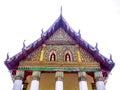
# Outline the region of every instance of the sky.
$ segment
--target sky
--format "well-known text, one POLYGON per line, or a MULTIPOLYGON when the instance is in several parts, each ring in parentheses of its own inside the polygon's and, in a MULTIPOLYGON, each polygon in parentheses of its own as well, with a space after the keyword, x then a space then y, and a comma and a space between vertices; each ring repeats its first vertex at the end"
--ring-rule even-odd
POLYGON ((6 58, 7 53, 9 52, 9 56, 11 57, 20 52, 23 46, 23 41, 26 40, 26 45, 28 45, 33 42, 40 37, 41 31, 42 28, 45 31, 50 27, 59 16, 60 14, 60 9, 62 5, 62 14, 63 16, 69 24, 77 33, 80 28, 81 36, 81 37, 94 47, 96 43, 98 43, 98 47, 101 54, 108 58, 110 57, 110 54, 112 54, 113 61, 115 62, 115 66, 111 72, 109 76, 108 81, 106 85, 106 90, 119 90, 119 85, 120 77, 119 79, 120 74, 119 70, 120 66, 120 60, 119 62, 120 56, 119 52, 120 50, 120 39, 119 41, 120 35, 119 36, 120 32, 119 33, 120 27, 120 0, 0 0, 0 66, 1 70, 0 75, 0 87, 5 90, 12 90, 13 84, 9 71, 4 64, 4 62, 6 58))

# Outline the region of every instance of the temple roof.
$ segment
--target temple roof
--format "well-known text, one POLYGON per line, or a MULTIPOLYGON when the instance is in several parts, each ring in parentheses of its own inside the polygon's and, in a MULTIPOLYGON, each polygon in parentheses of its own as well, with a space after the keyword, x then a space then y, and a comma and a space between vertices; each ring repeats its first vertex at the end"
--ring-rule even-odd
POLYGON ((115 64, 110 56, 110 59, 106 58, 106 57, 99 53, 99 51, 97 47, 97 43, 95 47, 92 46, 82 38, 81 37, 80 33, 81 32, 77 33, 71 28, 62 15, 62 13, 58 18, 53 24, 46 32, 42 32, 41 37, 32 43, 30 45, 26 46, 23 47, 22 51, 10 58, 7 57, 7 58, 4 63, 5 63, 5 64, 9 70, 16 69, 18 66, 20 61, 25 59, 29 54, 35 50, 40 46, 45 43, 46 40, 52 35, 53 35, 54 32, 60 28, 63 28, 68 35, 69 35, 77 42, 80 47, 81 47, 93 56, 97 62, 99 62, 102 68, 110 72, 114 66, 115 64))

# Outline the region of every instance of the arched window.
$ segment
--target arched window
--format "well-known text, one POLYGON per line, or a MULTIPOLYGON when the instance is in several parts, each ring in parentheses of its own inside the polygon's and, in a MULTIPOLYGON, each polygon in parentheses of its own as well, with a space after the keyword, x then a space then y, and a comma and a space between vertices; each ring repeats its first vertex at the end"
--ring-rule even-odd
POLYGON ((51 51, 49 55, 49 61, 56 61, 57 59, 56 55, 56 51, 51 51))
POLYGON ((71 61, 71 58, 69 53, 68 52, 65 56, 65 61, 71 61))
POLYGON ((56 57, 54 53, 52 53, 50 57, 50 61, 55 61, 56 57))
POLYGON ((71 61, 72 61, 72 55, 70 51, 68 49, 66 52, 65 50, 64 57, 64 61, 68 61, 66 62, 71 61))

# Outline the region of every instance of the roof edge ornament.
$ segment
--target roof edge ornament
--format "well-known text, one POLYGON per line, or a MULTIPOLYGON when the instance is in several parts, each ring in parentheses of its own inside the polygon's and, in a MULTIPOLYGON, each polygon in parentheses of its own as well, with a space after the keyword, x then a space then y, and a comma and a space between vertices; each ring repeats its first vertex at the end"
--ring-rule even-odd
POLYGON ((98 45, 98 44, 97 42, 95 46, 96 50, 97 51, 99 52, 98 45))
POLYGON ((44 33, 43 28, 41 30, 41 37, 42 37, 44 33))
POLYGON ((10 57, 9 56, 9 52, 8 52, 6 58, 6 62, 10 57))
POLYGON ((26 48, 25 41, 27 40, 24 40, 23 43, 23 48, 21 49, 25 49, 26 48))
POLYGON ((78 35, 81 39, 81 35, 80 30, 79 28, 78 35))
POLYGON ((112 60, 112 54, 110 54, 110 60, 112 60))

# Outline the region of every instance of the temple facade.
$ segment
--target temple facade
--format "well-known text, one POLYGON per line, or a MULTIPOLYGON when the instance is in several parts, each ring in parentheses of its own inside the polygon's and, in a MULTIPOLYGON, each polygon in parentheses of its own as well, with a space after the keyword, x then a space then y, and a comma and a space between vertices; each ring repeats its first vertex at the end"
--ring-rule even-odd
POLYGON ((108 76, 115 64, 114 63, 111 57, 111 55, 109 59, 104 56, 101 54, 99 52, 97 45, 94 47, 92 46, 82 38, 80 32, 77 33, 71 28, 62 15, 61 14, 58 18, 49 29, 45 32, 42 31, 40 38, 39 38, 34 42, 27 46, 23 45, 22 51, 18 53, 14 56, 10 58, 8 56, 7 58, 4 63, 5 63, 11 74, 14 85, 13 86, 13 90, 106 90, 105 87, 106 82, 108 78, 108 76))

